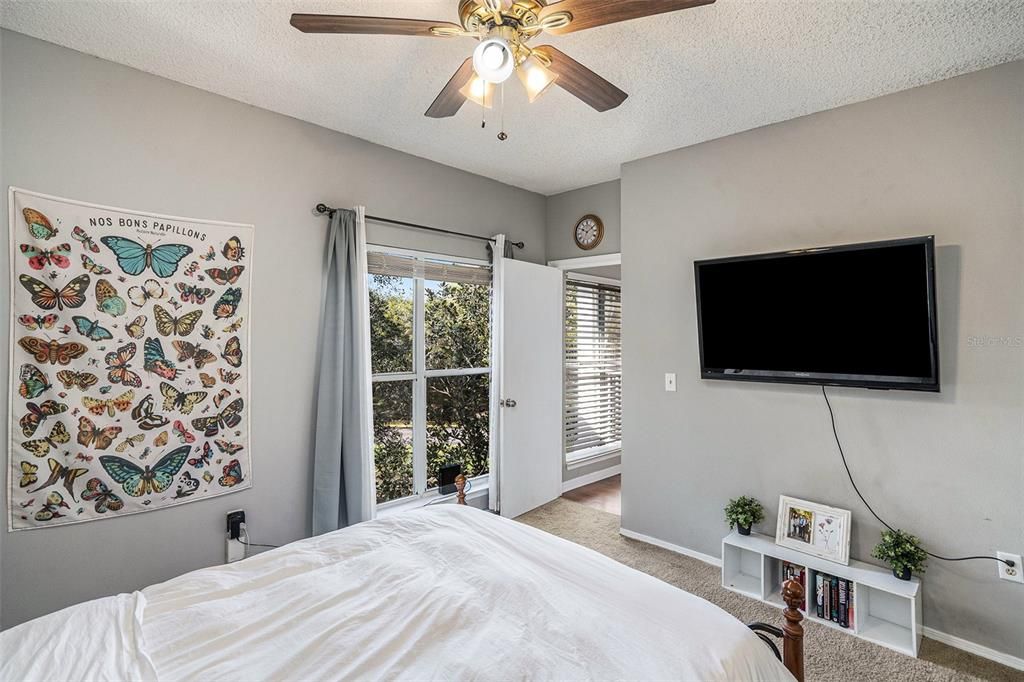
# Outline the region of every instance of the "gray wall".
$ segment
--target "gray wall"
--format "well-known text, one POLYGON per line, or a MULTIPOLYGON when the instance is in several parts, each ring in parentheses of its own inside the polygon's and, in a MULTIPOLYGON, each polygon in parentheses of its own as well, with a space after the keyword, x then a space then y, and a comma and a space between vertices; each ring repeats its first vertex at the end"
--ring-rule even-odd
MULTIPOLYGON (((5 217, 7 184, 98 203, 180 215, 256 224, 258 275, 254 283, 252 456, 263 483, 241 493, 146 514, 75 526, 11 534, 0 531, 0 587, 3 626, 9 626, 79 601, 136 588, 224 560, 223 524, 227 510, 245 508, 254 541, 280 544, 308 534, 313 386, 325 219, 312 215, 311 207, 320 200, 342 207, 365 203, 370 213, 482 234, 501 232, 526 241, 525 259, 544 262, 544 197, 20 35, 2 32, 2 176, 5 217)), ((484 258, 483 245, 370 225, 370 241, 484 258)), ((4 256, 0 278, 0 321, 9 324, 9 262, 4 256)), ((7 391, 0 391, 0 413, 7 414, 7 391)), ((7 363, 2 362, 0 385, 8 386, 7 363)), ((7 357, 8 327, 2 329, 3 357, 7 357)), ((1 441, 7 444, 6 418, 1 441)))
POLYGON ((586 187, 547 197, 546 218, 547 227, 546 250, 548 260, 553 260, 616 253, 620 252, 620 182, 616 180, 586 187), (600 245, 589 251, 582 250, 574 243, 574 228, 579 219, 585 214, 596 214, 601 218, 606 232, 600 245))
MULTIPOLYGON (((718 557, 726 530, 721 509, 730 497, 752 494, 765 504, 769 518, 757 530, 772 534, 780 492, 853 510, 852 557, 867 560, 881 528, 852 493, 833 441, 819 388, 703 381, 699 379, 692 262, 696 259, 926 234, 936 234, 942 389, 940 395, 830 388, 848 460, 863 492, 888 522, 917 533, 931 550, 948 555, 1024 551, 1024 345, 1024 137, 1024 62, 1017 62, 905 92, 763 128, 626 164, 622 176, 624 312, 624 404, 623 527, 718 557), (1016 336, 1016 346, 974 347, 972 336, 1016 336), (663 392, 663 372, 678 372, 678 393, 663 392)), ((924 622, 928 626, 1019 657, 1024 655, 1024 586, 997 580, 994 561, 949 563, 930 560, 924 580, 924 622)))

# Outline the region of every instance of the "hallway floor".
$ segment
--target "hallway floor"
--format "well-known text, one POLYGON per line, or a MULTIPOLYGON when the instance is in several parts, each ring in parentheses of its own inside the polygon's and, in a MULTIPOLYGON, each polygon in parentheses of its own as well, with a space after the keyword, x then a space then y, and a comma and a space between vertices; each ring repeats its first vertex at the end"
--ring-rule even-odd
POLYGON ((563 493, 563 498, 616 515, 621 515, 621 475, 616 475, 563 493))

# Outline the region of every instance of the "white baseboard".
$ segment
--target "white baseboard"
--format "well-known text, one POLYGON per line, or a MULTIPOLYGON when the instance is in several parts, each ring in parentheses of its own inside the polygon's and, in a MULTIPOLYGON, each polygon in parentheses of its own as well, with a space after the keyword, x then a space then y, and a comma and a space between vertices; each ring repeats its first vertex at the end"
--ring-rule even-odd
POLYGON ((598 471, 587 474, 567 480, 562 482, 562 493, 617 475, 621 473, 621 464, 605 468, 598 471))
POLYGON ((1024 659, 989 648, 971 641, 936 630, 927 626, 922 626, 922 634, 926 637, 978 656, 1024 672, 1024 659))
POLYGON ((716 557, 664 541, 656 538, 623 528, 620 528, 620 534, 626 537, 666 549, 673 552, 699 560, 717 567, 721 567, 722 563, 721 559, 716 557))
MULTIPOLYGON (((922 626, 921 631, 924 636, 942 643, 1017 670, 1024 670, 1024 659, 992 649, 968 640, 939 631, 927 626, 922 626)), ((721 559, 633 531, 620 527, 620 534, 626 537, 644 542, 686 556, 700 560, 721 568, 721 559)))

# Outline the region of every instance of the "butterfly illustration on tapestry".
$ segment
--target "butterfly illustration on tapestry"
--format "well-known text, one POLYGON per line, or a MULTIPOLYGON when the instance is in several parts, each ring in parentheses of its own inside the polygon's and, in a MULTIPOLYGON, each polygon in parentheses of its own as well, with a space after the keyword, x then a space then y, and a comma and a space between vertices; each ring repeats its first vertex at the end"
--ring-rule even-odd
POLYGON ((88 411, 94 415, 100 416, 106 411, 109 417, 113 418, 117 410, 123 412, 130 409, 135 395, 133 390, 130 390, 114 398, 106 399, 98 399, 87 396, 82 396, 82 404, 88 411))
POLYGON ((111 491, 105 483, 100 478, 91 478, 86 483, 86 490, 81 493, 81 499, 84 501, 95 501, 94 507, 96 512, 100 513, 104 513, 108 510, 113 511, 118 511, 124 507, 124 503, 122 499, 111 491))
POLYGON ((85 345, 77 342, 71 342, 63 343, 53 340, 46 341, 35 337, 22 337, 18 342, 19 346, 34 357, 37 362, 42 363, 68 365, 71 361, 85 354, 88 349, 85 345))
POLYGON ((68 242, 56 246, 51 249, 41 249, 33 245, 25 244, 21 244, 19 248, 22 254, 28 258, 28 266, 35 270, 42 270, 49 265, 63 269, 70 267, 70 261, 67 257, 71 252, 71 246, 68 242))
POLYGON ((39 404, 28 402, 25 406, 28 412, 19 419, 19 424, 22 430, 24 437, 29 438, 33 436, 40 425, 49 418, 67 411, 68 405, 51 400, 47 400, 39 404))
POLYGON ((49 454, 51 448, 55 450, 59 450, 61 445, 70 442, 70 435, 66 427, 63 422, 56 422, 51 430, 50 434, 40 439, 21 442, 22 447, 37 457, 43 457, 49 454))
POLYGON ((221 429, 235 428, 242 420, 242 411, 245 403, 241 397, 229 403, 221 412, 213 416, 202 417, 194 418, 191 422, 192 426, 197 429, 203 431, 205 436, 209 438, 218 435, 221 429))
POLYGON ((170 487, 178 473, 187 460, 191 447, 186 445, 174 449, 161 457, 151 468, 148 464, 143 468, 130 461, 114 455, 104 455, 99 458, 101 464, 110 477, 122 486, 124 492, 133 497, 138 497, 152 493, 162 493, 170 487))
POLYGON ((169 380, 174 380, 183 371, 176 368, 175 364, 166 358, 161 342, 158 338, 147 338, 144 344, 144 369, 148 372, 154 373, 163 378, 169 380))
POLYGON ((115 287, 107 279, 98 279, 95 288, 95 294, 97 310, 116 317, 124 314, 127 310, 127 306, 123 298, 120 297, 115 287))
POLYGON ((22 213, 23 217, 28 227, 29 232, 35 239, 47 240, 58 234, 59 230, 53 226, 47 217, 37 210, 30 208, 23 208, 22 213))
POLYGON ((169 419, 159 414, 154 411, 154 400, 152 394, 147 394, 133 409, 131 413, 132 418, 140 429, 148 431, 163 427, 169 423, 169 419))
POLYGON ((166 382, 161 382, 160 387, 160 391, 164 398, 163 409, 166 411, 177 411, 183 414, 190 414, 194 408, 205 400, 208 394, 206 391, 183 392, 166 382))
POLYGON ((45 330, 52 329, 59 319, 59 315, 52 314, 40 315, 22 315, 17 318, 19 324, 31 331, 38 330, 45 330))
POLYGON ((166 292, 163 286, 157 280, 151 279, 146 279, 142 286, 133 286, 128 289, 128 297, 132 304, 137 307, 142 307, 148 300, 159 300, 166 297, 166 292))
POLYGON ((82 416, 79 419, 79 424, 76 442, 84 447, 91 447, 97 450, 106 450, 112 445, 114 441, 122 431, 122 427, 117 426, 97 427, 88 417, 82 416))
POLYGON ((34 399, 52 387, 46 374, 36 366, 29 364, 23 364, 20 369, 19 374, 19 394, 22 398, 29 399, 34 399))
POLYGON ((73 499, 75 499, 74 488, 74 481, 82 475, 88 472, 88 469, 79 467, 69 467, 52 458, 48 458, 48 463, 50 470, 50 475, 42 485, 27 491, 31 493, 47 488, 61 482, 73 499))
POLYGON ((33 517, 38 521, 46 521, 64 516, 59 510, 62 508, 70 509, 70 507, 64 500, 62 495, 56 491, 52 491, 47 497, 42 507, 33 517))
POLYGON ((181 261, 193 251, 192 247, 181 244, 166 244, 154 246, 150 244, 141 244, 128 238, 113 236, 105 236, 99 240, 112 251, 116 257, 119 267, 128 275, 140 275, 148 266, 158 277, 169 278, 175 274, 181 261))
POLYGON ((132 371, 130 362, 135 356, 137 349, 136 343, 131 342, 105 355, 108 374, 108 379, 111 383, 118 384, 128 387, 138 387, 142 385, 141 378, 136 372, 132 371))
POLYGON ((157 331, 163 336, 170 336, 175 335, 185 337, 192 333, 203 314, 201 309, 194 310, 178 317, 174 317, 164 308, 158 304, 154 304, 153 310, 157 331))
POLYGON ((79 275, 58 290, 26 274, 20 274, 19 281, 30 294, 33 304, 45 310, 72 308, 77 308, 83 305, 85 298, 84 294, 91 280, 88 274, 79 275))

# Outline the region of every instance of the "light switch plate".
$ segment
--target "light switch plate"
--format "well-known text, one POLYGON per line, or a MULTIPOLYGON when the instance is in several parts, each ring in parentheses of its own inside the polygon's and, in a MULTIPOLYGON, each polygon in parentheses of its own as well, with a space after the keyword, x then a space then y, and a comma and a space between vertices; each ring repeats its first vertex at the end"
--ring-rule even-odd
POLYGON ((676 373, 665 373, 665 392, 676 392, 676 373))
POLYGON ((1001 562, 997 562, 999 578, 1005 580, 1020 583, 1024 583, 1024 571, 1021 563, 1022 559, 1021 555, 1000 551, 996 553, 998 558, 1015 562, 1015 566, 1012 568, 1001 562))

